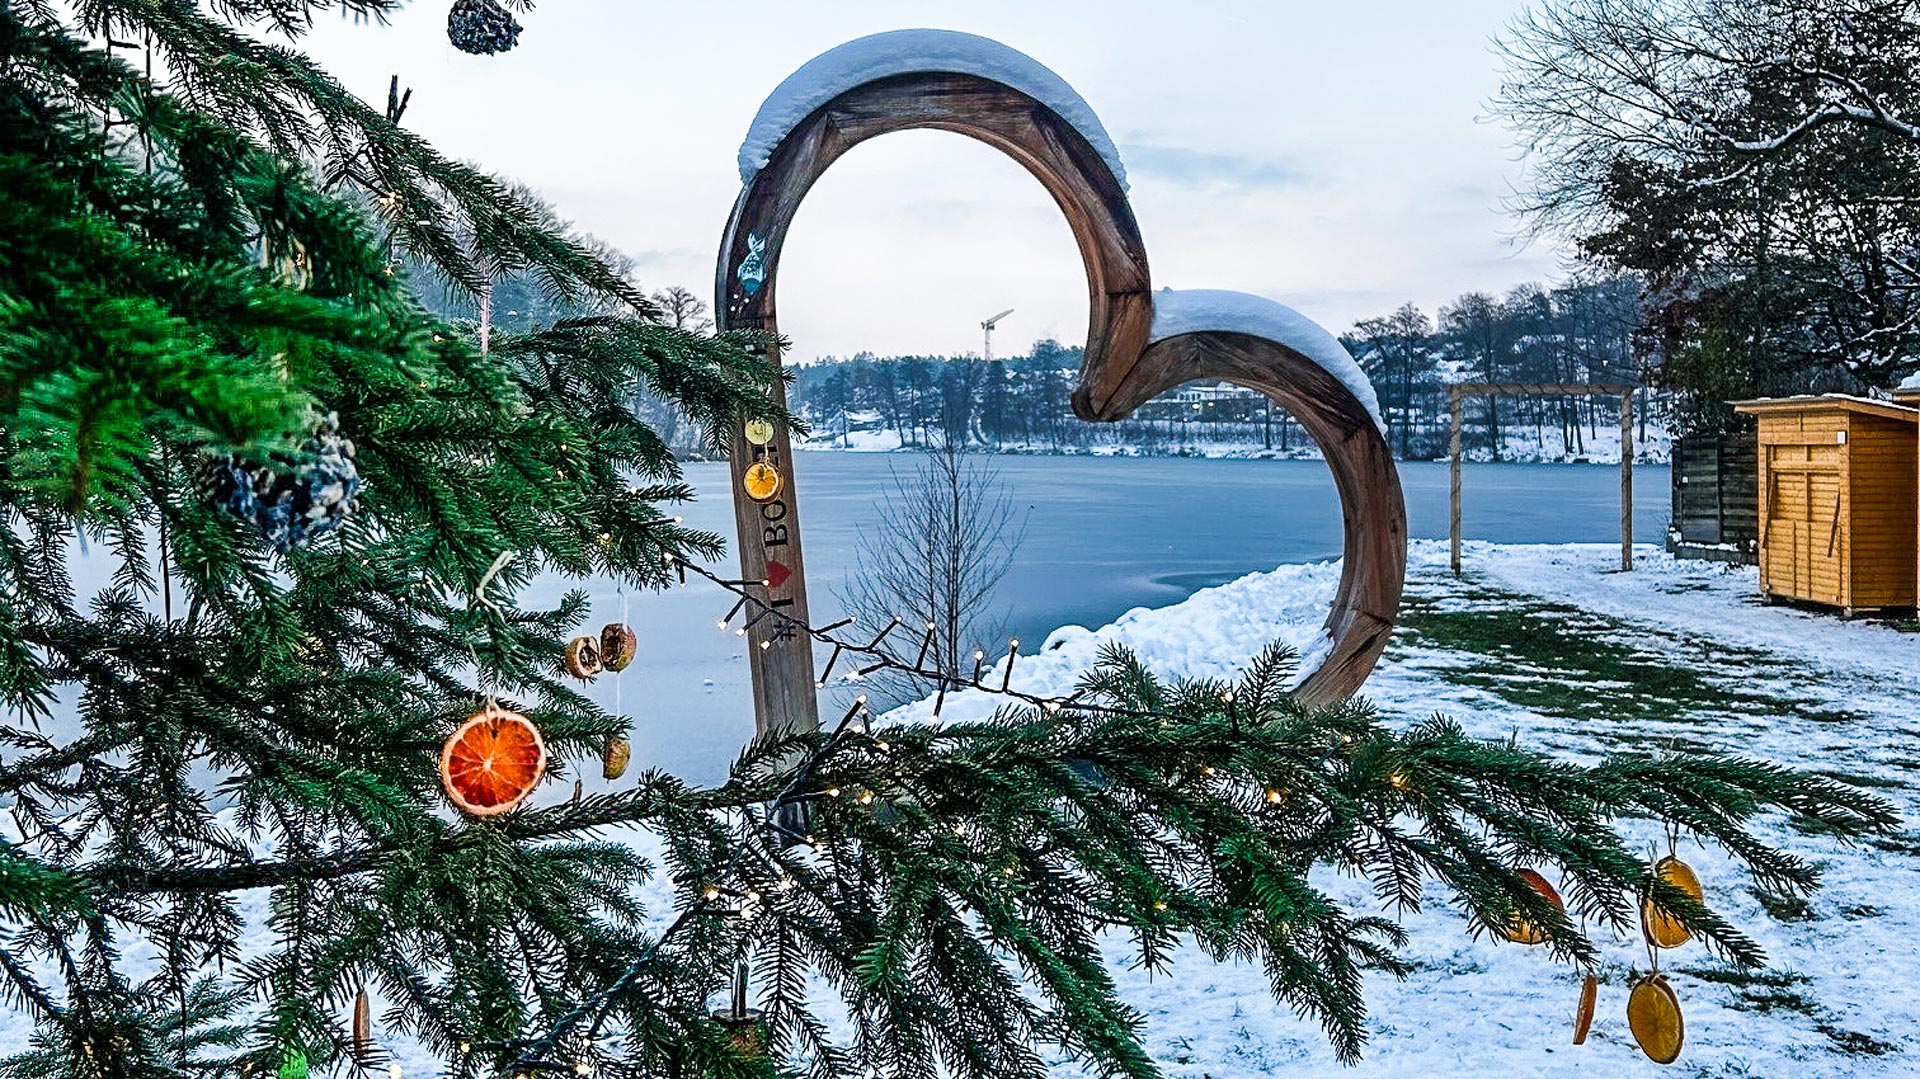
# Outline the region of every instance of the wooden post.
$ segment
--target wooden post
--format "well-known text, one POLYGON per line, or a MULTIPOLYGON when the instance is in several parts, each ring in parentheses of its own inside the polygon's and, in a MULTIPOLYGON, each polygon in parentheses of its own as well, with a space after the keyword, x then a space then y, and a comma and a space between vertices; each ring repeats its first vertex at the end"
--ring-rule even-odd
POLYGON ((1462 572, 1461 488, 1463 443, 1462 436, 1462 413, 1461 396, 1458 390, 1450 390, 1449 408, 1451 429, 1450 444, 1450 562, 1452 574, 1458 578, 1462 572))
POLYGON ((1621 445, 1620 487, 1621 495, 1621 569, 1628 572, 1633 568, 1633 460, 1634 452, 1632 431, 1633 413, 1633 391, 1629 390, 1622 394, 1620 411, 1621 445))

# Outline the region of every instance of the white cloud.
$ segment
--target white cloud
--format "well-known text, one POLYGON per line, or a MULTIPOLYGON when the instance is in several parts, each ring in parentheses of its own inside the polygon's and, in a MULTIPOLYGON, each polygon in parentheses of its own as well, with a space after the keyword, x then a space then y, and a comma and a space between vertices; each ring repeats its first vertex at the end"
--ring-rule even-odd
MULTIPOLYGON (((304 44, 351 88, 382 101, 392 72, 415 91, 406 121, 446 151, 535 186, 584 228, 638 256, 649 286, 678 283, 707 292, 720 232, 738 189, 733 154, 764 94, 802 62, 844 40, 883 29, 934 25, 994 36, 1052 66, 1081 92, 1121 141, 1157 285, 1251 289, 1289 302, 1335 329, 1410 299, 1430 308, 1469 288, 1496 290, 1554 273, 1557 251, 1512 251, 1499 200, 1516 168, 1503 131, 1475 120, 1497 77, 1487 42, 1517 5, 1513 0, 1387 1, 1353 4, 1011 2, 793 4, 764 0, 664 8, 615 0, 541 5, 524 15, 520 46, 497 57, 466 57, 445 42, 445 0, 419 0, 383 27, 324 19, 304 44)), ((834 167, 803 207, 781 270, 783 328, 797 355, 978 350, 979 318, 1011 305, 1017 312, 996 335, 996 350, 1018 350, 1038 336, 1077 342, 1085 332, 1085 287, 1070 234, 1040 187, 997 152, 944 133, 909 133, 875 141, 834 167)))

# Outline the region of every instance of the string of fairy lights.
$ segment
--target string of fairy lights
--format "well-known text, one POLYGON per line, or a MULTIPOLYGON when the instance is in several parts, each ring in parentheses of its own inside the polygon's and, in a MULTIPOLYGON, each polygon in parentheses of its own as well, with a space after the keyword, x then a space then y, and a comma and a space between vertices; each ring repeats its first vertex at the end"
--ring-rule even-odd
MULTIPOLYGON (((1085 689, 1065 695, 1044 695, 1015 688, 1012 681, 1015 664, 1021 655, 1019 638, 1010 639, 1004 660, 988 661, 988 652, 977 648, 972 652, 972 674, 960 675, 929 664, 938 637, 935 623, 927 622, 913 661, 904 660, 885 647, 890 637, 907 623, 904 617, 894 616, 871 638, 864 641, 836 634, 857 624, 851 616, 816 628, 755 593, 768 587, 768 580, 727 579, 701 565, 670 555, 682 585, 691 573, 733 594, 737 601, 715 624, 723 630, 744 614, 734 633, 745 637, 766 620, 833 650, 815 683, 819 689, 829 686, 843 656, 854 657, 841 672, 842 683, 858 683, 882 671, 901 674, 936 688, 933 719, 940 720, 949 690, 977 692, 1016 701, 1054 714, 1067 707, 1090 713, 1152 718, 1156 713, 1087 701, 1085 689)), ((757 648, 771 649, 777 635, 771 633, 758 641, 757 648)), ((1233 694, 1227 691, 1221 698, 1233 720, 1233 694)))

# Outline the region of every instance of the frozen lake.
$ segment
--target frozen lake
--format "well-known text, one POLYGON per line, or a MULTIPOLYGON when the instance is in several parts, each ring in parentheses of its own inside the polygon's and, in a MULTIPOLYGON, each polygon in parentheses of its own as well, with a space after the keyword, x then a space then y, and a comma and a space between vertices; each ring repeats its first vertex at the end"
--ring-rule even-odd
MULTIPOLYGON (((1330 476, 1319 461, 998 456, 991 459, 1026 517, 1025 540, 999 590, 1015 635, 1035 643, 1060 625, 1102 626, 1135 606, 1167 606, 1204 587, 1286 563, 1338 558, 1342 536, 1339 509, 1330 476)), ((713 625, 730 604, 725 593, 697 581, 672 593, 620 596, 595 590, 595 620, 618 617, 623 605, 642 640, 640 656, 623 680, 603 676, 594 686, 596 697, 633 715, 635 763, 661 767, 696 782, 717 780, 753 728, 742 639, 713 625)), ((1521 543, 1618 540, 1618 469, 1608 465, 1469 465, 1465 475, 1464 526, 1467 537, 1521 543)), ((914 469, 912 455, 802 452, 795 457, 816 623, 838 617, 832 591, 853 567, 860 527, 872 520, 875 500, 890 489, 889 468, 914 469)), ((1448 472, 1445 461, 1401 464, 1412 537, 1446 537, 1448 472)), ((733 538, 725 465, 695 462, 685 473, 704 498, 680 510, 691 524, 733 538)), ((1668 515, 1668 471, 1665 465, 1636 465, 1636 540, 1660 543, 1668 515)))

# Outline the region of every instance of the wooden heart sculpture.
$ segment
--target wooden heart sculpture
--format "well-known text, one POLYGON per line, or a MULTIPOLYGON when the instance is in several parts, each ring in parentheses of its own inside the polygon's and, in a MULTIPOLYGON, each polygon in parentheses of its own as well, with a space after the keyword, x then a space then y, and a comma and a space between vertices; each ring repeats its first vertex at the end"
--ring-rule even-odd
MULTIPOLYGON (((743 185, 721 245, 714 306, 721 329, 754 329, 777 341, 776 283, 782 243, 807 191, 850 147, 887 132, 925 128, 954 131, 997 147, 1025 167, 1054 197, 1076 236, 1089 282, 1089 327, 1073 408, 1086 422, 1116 422, 1156 395, 1189 381, 1224 380, 1263 392, 1293 415, 1324 452, 1341 500, 1344 520, 1344 569, 1314 664, 1294 692, 1307 703, 1330 703, 1355 693, 1383 650, 1398 611, 1406 558, 1405 512, 1395 466, 1381 431, 1373 391, 1355 362, 1326 330, 1277 303, 1243 293, 1151 291, 1145 250, 1127 198, 1121 159, 1095 114, 1064 80, 1029 57, 989 39, 947 31, 911 30, 872 35, 829 50, 794 72, 763 104, 739 153, 743 185)), ((744 425, 733 432, 732 461, 742 575, 767 580, 771 606, 802 622, 809 620, 799 514, 788 432, 759 425, 750 439, 744 425), (740 497, 748 469, 775 469, 783 481, 769 498, 740 497)), ((818 726, 813 658, 804 634, 749 648, 759 729, 818 726)))

